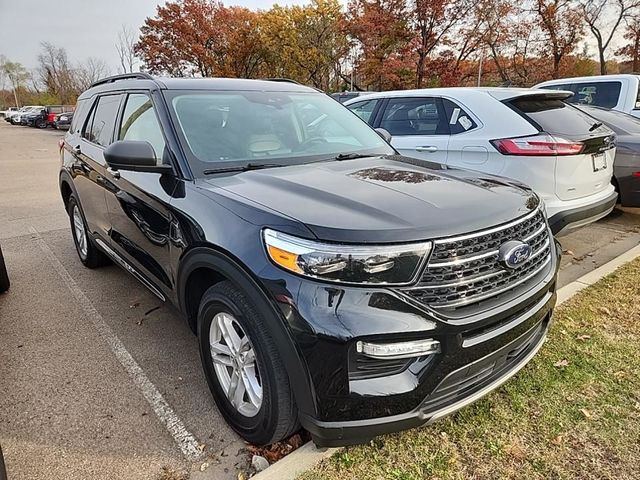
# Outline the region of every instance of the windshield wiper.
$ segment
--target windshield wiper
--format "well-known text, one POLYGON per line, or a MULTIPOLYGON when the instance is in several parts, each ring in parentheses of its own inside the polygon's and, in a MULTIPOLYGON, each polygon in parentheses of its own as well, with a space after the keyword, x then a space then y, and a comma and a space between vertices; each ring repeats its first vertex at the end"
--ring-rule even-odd
POLYGON ((249 164, 213 168, 204 170, 203 174, 207 175, 220 173, 239 172, 243 172, 252 170, 256 170, 265 168, 280 167, 285 166, 280 164, 262 163, 247 163, 249 164))
POLYGON ((589 129, 590 132, 595 130, 603 126, 603 123, 599 122, 597 122, 593 124, 589 129))
POLYGON ((372 157, 377 155, 367 154, 352 153, 348 153, 344 154, 342 153, 333 158, 338 161, 355 159, 372 157))

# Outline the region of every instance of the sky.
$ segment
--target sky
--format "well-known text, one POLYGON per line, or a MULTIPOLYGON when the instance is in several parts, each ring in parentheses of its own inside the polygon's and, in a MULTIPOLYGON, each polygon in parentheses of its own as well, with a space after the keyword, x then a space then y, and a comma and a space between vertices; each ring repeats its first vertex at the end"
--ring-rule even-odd
MULTIPOLYGON (((158 0, 0 0, 0 54, 31 69, 36 67, 41 42, 50 42, 56 46, 65 48, 72 63, 82 61, 89 57, 102 58, 115 73, 119 62, 115 46, 117 36, 123 25, 127 25, 131 30, 137 31, 147 17, 155 15, 158 0)), ((300 0, 280 0, 276 2, 269 0, 226 0, 224 5, 239 5, 254 9, 258 8, 269 9, 275 2, 281 5, 302 4, 307 2, 300 0)))

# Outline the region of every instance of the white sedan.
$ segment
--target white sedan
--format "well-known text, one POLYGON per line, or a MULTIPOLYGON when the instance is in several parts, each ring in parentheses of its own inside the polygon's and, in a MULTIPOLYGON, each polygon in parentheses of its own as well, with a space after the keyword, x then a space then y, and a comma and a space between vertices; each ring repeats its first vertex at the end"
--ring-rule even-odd
POLYGON ((556 235, 595 221, 607 215, 614 208, 617 195, 611 182, 615 152, 615 134, 600 122, 565 102, 572 92, 510 88, 438 88, 375 93, 348 101, 345 105, 373 127, 385 129, 392 135, 391 144, 403 155, 461 168, 475 170, 516 180, 529 186, 543 198, 551 227, 556 235))

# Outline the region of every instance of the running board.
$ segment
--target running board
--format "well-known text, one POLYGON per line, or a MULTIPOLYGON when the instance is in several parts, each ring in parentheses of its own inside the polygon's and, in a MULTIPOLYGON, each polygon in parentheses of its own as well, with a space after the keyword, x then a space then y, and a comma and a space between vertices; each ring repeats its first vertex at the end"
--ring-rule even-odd
POLYGON ((103 241, 99 238, 96 238, 95 241, 105 253, 146 287, 155 295, 164 302, 166 299, 164 295, 152 284, 145 278, 133 267, 123 259, 103 241))

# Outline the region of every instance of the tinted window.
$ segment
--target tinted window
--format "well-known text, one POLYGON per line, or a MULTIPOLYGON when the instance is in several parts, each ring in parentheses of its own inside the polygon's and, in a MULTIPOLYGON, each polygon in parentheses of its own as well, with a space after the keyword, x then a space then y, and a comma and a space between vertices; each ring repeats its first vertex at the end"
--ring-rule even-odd
POLYGON ((574 96, 567 99, 568 102, 598 106, 606 108, 612 108, 616 106, 619 99, 621 87, 621 83, 617 81, 609 82, 576 83, 569 88, 575 92, 574 96))
POLYGON ((393 151, 367 124, 354 118, 353 114, 325 94, 314 93, 294 93, 275 91, 249 91, 191 92, 169 91, 165 93, 174 112, 180 135, 194 170, 212 168, 211 163, 232 163, 244 165, 250 162, 259 163, 298 164, 317 160, 330 159, 341 153, 388 154, 393 151))
POLYGON ((348 108, 365 121, 369 123, 371 119, 371 116, 378 102, 378 99, 372 99, 370 100, 357 102, 348 106, 348 108))
POLYGON ((509 103, 519 112, 525 117, 531 120, 545 131, 551 133, 570 135, 587 135, 591 133, 596 133, 601 129, 607 131, 606 127, 602 127, 590 130, 596 122, 594 118, 558 99, 522 97, 513 100, 509 103))
POLYGON ((149 142, 153 147, 156 154, 156 159, 162 159, 165 145, 165 141, 150 97, 144 94, 132 94, 128 96, 124 111, 118 139, 121 140, 136 140, 149 142))
POLYGON ((105 147, 110 145, 121 97, 120 95, 106 95, 99 98, 95 105, 89 121, 85 126, 83 137, 92 142, 105 147))
POLYGON ((70 132, 77 132, 79 129, 78 123, 79 123, 81 118, 84 118, 85 109, 87 108, 88 101, 85 99, 77 101, 76 109, 70 128, 70 132))
POLYGON ((445 114, 441 110, 440 105, 436 98, 391 98, 386 106, 380 126, 385 129, 392 135, 445 135, 449 133, 449 129, 445 114))
POLYGON ((476 122, 469 116, 467 112, 454 102, 447 99, 443 99, 443 104, 447 120, 449 124, 449 129, 451 134, 455 134, 462 133, 477 127, 476 122))

